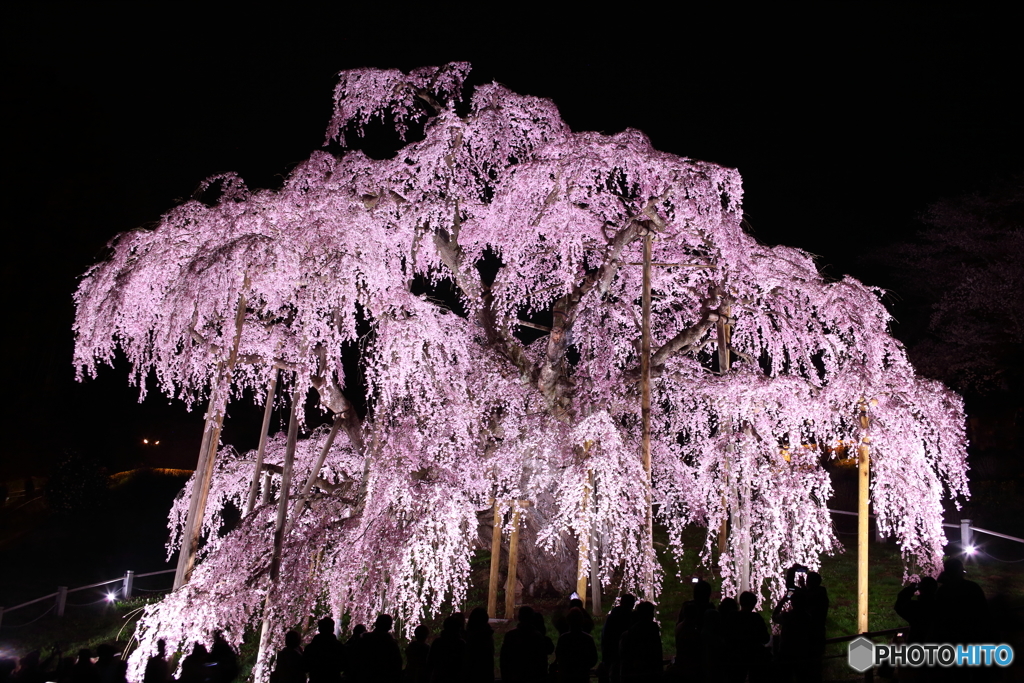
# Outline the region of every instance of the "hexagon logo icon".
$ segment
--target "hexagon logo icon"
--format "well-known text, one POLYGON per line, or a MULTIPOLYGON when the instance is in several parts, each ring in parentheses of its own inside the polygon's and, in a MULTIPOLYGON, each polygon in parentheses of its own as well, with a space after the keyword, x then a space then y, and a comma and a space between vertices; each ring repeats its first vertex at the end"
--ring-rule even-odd
POLYGON ((874 655, 874 642, 862 636, 849 643, 848 650, 848 663, 851 668, 860 673, 867 671, 873 665, 874 655))

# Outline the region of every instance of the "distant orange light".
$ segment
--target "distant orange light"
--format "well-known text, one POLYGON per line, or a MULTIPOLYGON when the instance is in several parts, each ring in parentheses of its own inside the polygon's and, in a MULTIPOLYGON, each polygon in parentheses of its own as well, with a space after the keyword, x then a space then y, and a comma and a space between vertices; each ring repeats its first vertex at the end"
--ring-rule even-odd
POLYGON ((159 445, 160 441, 158 440, 154 442, 154 445, 159 445))
POLYGON ((150 443, 149 442, 149 440, 147 439, 143 439, 143 443, 146 444, 150 443))

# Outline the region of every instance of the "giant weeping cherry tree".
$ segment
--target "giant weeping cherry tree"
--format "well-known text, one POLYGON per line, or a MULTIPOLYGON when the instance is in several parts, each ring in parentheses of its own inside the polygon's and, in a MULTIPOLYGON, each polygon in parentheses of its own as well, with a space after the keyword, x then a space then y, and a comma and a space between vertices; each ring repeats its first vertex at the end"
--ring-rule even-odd
MULTIPOLYGON (((935 572, 943 544, 941 499, 967 494, 963 409, 958 395, 915 374, 901 345, 886 334, 889 318, 875 291, 850 278, 828 281, 802 250, 760 245, 742 229, 740 177, 737 171, 660 152, 636 129, 610 135, 571 131, 549 100, 518 95, 497 84, 480 86, 461 104, 467 63, 412 71, 362 69, 341 73, 327 139, 342 143, 377 118, 419 138, 384 160, 356 151, 314 153, 276 190, 251 191, 232 174, 209 180, 222 191, 216 202, 187 201, 165 215, 157 227, 116 237, 108 260, 88 270, 77 293, 75 362, 81 379, 123 351, 143 392, 151 375, 162 391, 190 403, 208 398, 200 466, 171 511, 169 553, 182 548, 178 589, 145 612, 138 633, 147 646, 160 637, 181 648, 219 628, 237 644, 247 628, 263 625, 263 652, 273 651, 286 627, 323 611, 364 621, 389 611, 407 626, 465 598, 481 518, 525 501, 520 513, 496 520, 529 528, 530 581, 567 589, 596 562, 593 576, 655 598, 661 574, 650 540, 649 518, 667 530, 673 552, 683 553, 682 528, 696 524, 709 530, 700 557, 718 566, 727 594, 744 588, 778 595, 784 568, 797 561, 816 569, 820 555, 838 549, 827 507, 832 488, 823 462, 870 440, 874 465, 871 496, 881 533, 896 537, 907 559, 935 572), (247 392, 290 408, 288 433, 262 436, 259 450, 244 455, 218 444, 227 404, 247 392), (650 465, 642 459, 641 364, 649 345, 650 465), (650 341, 643 343, 641 314, 645 244, 650 250, 650 341), (333 414, 333 422, 300 437, 308 407, 333 414), (231 502, 245 513, 234 529, 222 534, 223 510, 231 502), (357 358, 362 377, 346 375, 344 358, 357 358), (593 546, 577 565, 577 542, 593 546)), ((143 646, 132 661, 141 668, 149 648, 143 646)))

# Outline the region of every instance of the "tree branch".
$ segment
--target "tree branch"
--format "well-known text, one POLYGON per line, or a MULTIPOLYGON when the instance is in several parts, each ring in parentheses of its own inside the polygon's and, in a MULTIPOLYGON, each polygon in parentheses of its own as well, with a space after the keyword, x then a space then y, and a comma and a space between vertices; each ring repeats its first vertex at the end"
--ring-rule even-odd
POLYGON ((478 274, 470 274, 465 266, 463 252, 457 242, 457 236, 450 236, 446 231, 437 231, 434 235, 434 242, 442 261, 453 275, 456 284, 466 297, 480 302, 476 312, 476 321, 484 331, 488 345, 515 365, 521 377, 530 378, 532 371, 532 366, 521 344, 510 332, 499 325, 493 309, 493 296, 490 288, 481 281, 478 274))
POLYGON ((311 376, 311 383, 318 392, 324 405, 335 414, 343 416, 341 428, 345 430, 353 449, 362 454, 364 450, 364 443, 362 421, 355 408, 335 381, 333 376, 327 377, 327 368, 326 349, 319 343, 314 350, 318 358, 317 372, 311 376))

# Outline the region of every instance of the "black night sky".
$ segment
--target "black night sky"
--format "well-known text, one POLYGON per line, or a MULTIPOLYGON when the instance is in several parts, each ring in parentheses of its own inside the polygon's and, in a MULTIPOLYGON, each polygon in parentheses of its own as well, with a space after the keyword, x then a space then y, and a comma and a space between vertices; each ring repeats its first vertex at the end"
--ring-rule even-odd
MULTIPOLYGON (((154 221, 211 174, 237 170, 253 187, 270 187, 323 142, 336 72, 360 66, 411 68, 457 60, 474 62, 473 82, 501 81, 517 92, 553 98, 572 128, 615 132, 627 127, 642 129, 662 150, 738 168, 745 179, 747 217, 760 241, 798 246, 821 256, 821 265, 832 275, 850 273, 873 285, 890 286, 890 273, 866 265, 862 255, 919 230, 915 218, 931 201, 975 190, 1024 170, 1019 97, 1021 60, 1018 22, 989 10, 827 4, 808 9, 710 15, 657 15, 626 5, 566 18, 522 6, 495 13, 429 9, 407 12, 381 3, 366 13, 253 9, 214 12, 173 5, 139 11, 139 5, 34 4, 19 8, 10 3, 3 9, 3 152, 5 439, 0 454, 0 478, 44 474, 65 447, 88 451, 113 472, 140 464, 192 468, 201 434, 198 417, 155 393, 140 406, 122 365, 81 386, 72 380, 72 296, 79 274, 103 255, 103 247, 115 234, 154 221), (159 451, 142 447, 143 438, 162 439, 159 451)), ((255 446, 256 430, 242 431, 229 419, 224 439, 255 446)), ((235 424, 246 424, 247 410, 239 406, 235 424)))

